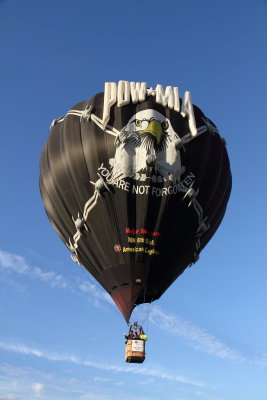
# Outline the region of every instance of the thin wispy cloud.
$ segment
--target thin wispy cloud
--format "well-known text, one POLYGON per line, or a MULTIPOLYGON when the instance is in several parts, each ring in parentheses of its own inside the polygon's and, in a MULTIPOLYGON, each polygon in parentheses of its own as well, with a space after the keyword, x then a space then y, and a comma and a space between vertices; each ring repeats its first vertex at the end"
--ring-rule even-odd
POLYGON ((42 393, 45 390, 46 386, 42 381, 45 380, 50 379, 50 375, 45 374, 38 372, 31 368, 23 368, 15 367, 8 364, 4 364, 0 366, 0 400, 25 400, 34 396, 34 398, 38 398, 42 393))
POLYGON ((245 358, 235 350, 233 350, 213 335, 190 322, 186 321, 179 317, 166 312, 161 309, 156 305, 152 310, 149 316, 150 321, 164 331, 172 335, 181 337, 191 344, 196 349, 221 358, 236 361, 245 361, 245 358))
MULTIPOLYGON (((153 306, 149 315, 149 321, 160 329, 167 333, 183 339, 189 345, 197 350, 220 358, 238 362, 245 361, 245 357, 238 352, 232 349, 206 330, 199 327, 190 322, 183 319, 176 315, 173 315, 163 310, 157 306, 153 306)), ((33 267, 29 265, 23 257, 15 254, 5 252, 0 250, 0 267, 9 271, 22 275, 27 276, 32 279, 38 279, 52 287, 71 290, 75 292, 86 294, 96 307, 104 307, 108 304, 114 307, 114 303, 110 296, 93 283, 88 280, 81 281, 80 279, 73 281, 69 281, 61 275, 57 274, 53 271, 45 271, 38 267, 33 267)), ((265 362, 263 357, 262 361, 256 363, 263 365, 265 362)))
MULTIPOLYGON (((131 394, 128 387, 124 382, 118 381, 118 375, 114 373, 114 379, 110 378, 96 377, 100 379, 91 378, 90 375, 86 374, 86 379, 82 378, 80 372, 76 371, 77 377, 73 370, 65 371, 60 374, 47 374, 42 371, 36 369, 25 367, 19 367, 8 364, 0 365, 0 400, 11 400, 10 393, 13 393, 14 398, 21 400, 27 400, 32 397, 49 400, 83 400, 87 399, 100 400, 116 400, 122 398, 126 400, 154 400, 153 397, 144 397, 137 391, 131 394)), ((193 390, 199 390, 197 387, 193 390)))
POLYGON ((92 379, 96 382, 107 382, 112 380, 109 378, 105 378, 98 376, 97 376, 92 379))
POLYGON ((103 393, 91 393, 91 391, 87 393, 80 397, 80 400, 117 400, 122 398, 126 400, 153 400, 149 397, 145 397, 141 395, 137 392, 134 394, 128 393, 130 392, 124 393, 126 392, 123 393, 119 391, 115 392, 113 392, 110 390, 105 390, 107 391, 103 391, 103 393))
POLYGON ((222 399, 212 394, 201 391, 196 391, 192 393, 194 394, 195 398, 196 396, 204 400, 222 400, 222 399))
POLYGON ((85 281, 81 282, 77 282, 77 288, 83 293, 88 294, 94 299, 95 305, 99 307, 102 303, 108 303, 113 306, 114 304, 113 300, 112 299, 109 294, 100 289, 94 284, 88 281, 85 281))
POLYGON ((46 373, 42 370, 40 370, 30 367, 20 367, 5 363, 5 364, 0 365, 0 392, 4 397, 0 399, 10 400, 11 392, 14 398, 22 400, 35 399, 39 398, 49 400, 78 400, 82 394, 87 392, 92 386, 92 382, 84 381, 73 376, 69 377, 67 373, 46 373))
POLYGON ((15 395, 10 394, 12 395, 2 395, 0 392, 0 400, 24 400, 20 397, 15 395))
POLYGON ((15 254, 0 250, 0 267, 4 271, 11 273, 15 273, 32 279, 36 279, 48 285, 53 288, 67 289, 72 291, 81 293, 89 296, 91 300, 96 307, 104 307, 108 304, 114 307, 114 303, 112 299, 107 293, 100 289, 99 289, 97 285, 89 281, 89 276, 82 280, 78 278, 75 280, 69 280, 65 277, 53 271, 47 271, 39 267, 32 266, 26 261, 24 257, 15 254))
POLYGON ((255 359, 254 360, 257 365, 265 367, 267 366, 267 354, 262 354, 262 355, 255 357, 255 359))
POLYGON ((0 341, 0 349, 18 354, 33 356, 46 359, 50 361, 70 363, 86 367, 94 368, 99 370, 117 373, 135 374, 174 382, 200 387, 205 387, 204 383, 192 380, 182 376, 172 374, 168 372, 161 370, 145 367, 141 367, 137 369, 130 365, 128 366, 123 366, 106 363, 100 363, 90 360, 83 359, 74 354, 63 354, 51 352, 34 347, 27 346, 23 344, 0 341))
POLYGON ((8 376, 12 376, 13 380, 16 381, 24 379, 28 379, 30 377, 34 379, 35 381, 38 380, 38 381, 43 380, 48 380, 52 378, 52 374, 50 373, 46 373, 42 371, 41 372, 36 370, 32 368, 24 368, 5 363, 4 364, 0 364, 0 374, 8 376))
POLYGON ((44 390, 45 386, 43 383, 35 383, 37 382, 33 383, 32 382, 31 389, 36 395, 40 394, 44 390))
POLYGON ((62 275, 58 274, 53 271, 45 271, 38 267, 33 267, 29 265, 23 257, 15 254, 10 253, 0 250, 0 267, 8 272, 13 272, 21 275, 26 276, 32 279, 37 279, 41 281, 46 283, 52 287, 56 287, 66 289, 69 285, 66 279, 62 275))
POLYGON ((24 258, 18 255, 10 253, 0 250, 0 263, 1 267, 12 271, 21 274, 25 274, 29 273, 30 269, 30 268, 27 264, 24 258))
POLYGON ((155 380, 154 378, 150 378, 148 379, 147 379, 143 381, 137 382, 141 385, 150 385, 154 384, 155 380))

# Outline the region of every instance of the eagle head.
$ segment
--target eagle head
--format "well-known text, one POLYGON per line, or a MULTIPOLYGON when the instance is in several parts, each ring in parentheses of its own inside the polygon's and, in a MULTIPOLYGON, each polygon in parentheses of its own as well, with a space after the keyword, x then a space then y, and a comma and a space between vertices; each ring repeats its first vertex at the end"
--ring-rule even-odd
POLYGON ((180 152, 175 147, 175 143, 180 140, 178 134, 175 132, 169 119, 155 109, 147 109, 139 111, 130 118, 126 126, 120 132, 115 140, 116 150, 114 158, 109 160, 112 170, 112 179, 122 179, 126 177, 135 177, 137 172, 143 171, 147 171, 152 165, 155 172, 163 176, 167 180, 174 180, 179 181, 182 172, 180 156, 180 152))
POLYGON ((137 140, 140 144, 142 143, 148 147, 154 147, 157 152, 163 149, 166 143, 166 141, 169 135, 169 130, 172 129, 169 120, 163 115, 159 112, 153 109, 147 109, 138 112, 132 117, 122 131, 125 134, 130 138, 137 140))
POLYGON ((145 119, 141 120, 139 119, 135 119, 132 123, 136 124, 135 125, 136 133, 140 135, 151 135, 154 139, 155 143, 159 146, 166 131, 167 130, 169 125, 168 121, 162 121, 158 120, 153 117, 149 118, 151 119, 145 119))

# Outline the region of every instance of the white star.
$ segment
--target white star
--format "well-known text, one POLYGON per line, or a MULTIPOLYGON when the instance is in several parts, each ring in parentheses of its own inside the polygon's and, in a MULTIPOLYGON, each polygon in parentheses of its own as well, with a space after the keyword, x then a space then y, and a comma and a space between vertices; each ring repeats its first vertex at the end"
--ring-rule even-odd
POLYGON ((155 96, 156 94, 156 90, 154 90, 151 86, 148 90, 147 88, 147 95, 149 96, 152 95, 150 96, 155 96))

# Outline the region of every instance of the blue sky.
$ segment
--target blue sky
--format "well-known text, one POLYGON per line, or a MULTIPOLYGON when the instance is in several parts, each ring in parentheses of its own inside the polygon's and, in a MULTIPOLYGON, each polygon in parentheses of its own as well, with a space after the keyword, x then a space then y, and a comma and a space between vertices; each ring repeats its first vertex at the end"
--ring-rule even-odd
POLYGON ((0 79, 1 129, 0 166, 1 181, 0 234, 0 400, 112 400, 120 398, 127 400, 267 400, 267 323, 266 206, 266 136, 267 2, 263 0, 243 0, 216 2, 211 0, 139 1, 132 3, 115 0, 111 2, 82 0, 70 1, 0 0, 0 79), (68 251, 54 233, 44 212, 38 186, 40 153, 49 133, 49 127, 52 120, 63 115, 75 104, 103 90, 105 81, 144 81, 153 87, 157 84, 178 86, 181 92, 191 91, 193 101, 215 122, 227 143, 233 176, 233 189, 225 219, 215 236, 201 254, 200 261, 185 272, 157 302, 141 308, 133 317, 141 319, 149 315, 144 325, 149 337, 146 361, 141 365, 129 365, 124 362, 124 345, 123 334, 127 326, 109 298, 92 278, 71 261, 68 251))

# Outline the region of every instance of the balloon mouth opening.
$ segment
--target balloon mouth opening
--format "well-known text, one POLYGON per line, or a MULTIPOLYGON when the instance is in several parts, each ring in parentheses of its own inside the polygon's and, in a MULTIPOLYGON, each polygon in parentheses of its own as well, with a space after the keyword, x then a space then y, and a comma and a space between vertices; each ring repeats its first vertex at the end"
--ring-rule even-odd
POLYGON ((146 287, 140 283, 134 284, 124 284, 117 286, 113 288, 110 294, 113 300, 119 309, 126 321, 128 323, 131 316, 132 312, 137 305, 145 303, 150 303, 157 299, 154 289, 150 289, 146 287))
POLYGON ((139 283, 135 284, 124 284, 120 286, 113 288, 110 295, 122 314, 128 324, 132 312, 135 307, 137 303, 137 299, 140 293, 143 289, 144 287, 143 285, 139 283))

